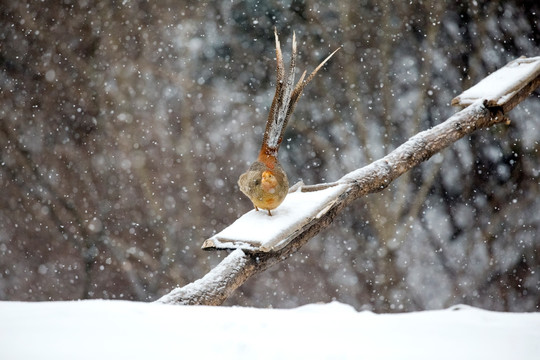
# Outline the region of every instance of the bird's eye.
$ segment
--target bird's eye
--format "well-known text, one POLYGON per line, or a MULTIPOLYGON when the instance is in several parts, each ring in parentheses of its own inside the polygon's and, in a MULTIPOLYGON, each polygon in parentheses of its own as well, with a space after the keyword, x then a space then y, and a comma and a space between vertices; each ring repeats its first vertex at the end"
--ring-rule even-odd
POLYGON ((254 183, 256 186, 260 185, 261 181, 260 179, 256 179, 255 178, 254 183))

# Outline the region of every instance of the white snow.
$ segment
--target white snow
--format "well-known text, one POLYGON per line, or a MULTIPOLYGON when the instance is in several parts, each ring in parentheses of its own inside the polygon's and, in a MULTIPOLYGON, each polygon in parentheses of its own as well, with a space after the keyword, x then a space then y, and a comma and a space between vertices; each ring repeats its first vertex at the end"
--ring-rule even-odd
POLYGON ((345 359, 492 359, 540 360, 540 313, 505 313, 491 312, 465 306, 458 306, 445 310, 398 314, 379 315, 369 312, 356 312, 352 307, 339 303, 315 304, 287 310, 231 307, 184 306, 121 301, 89 300, 85 301, 28 303, 16 302, 0 302, 0 360, 123 359, 345 359))
POLYGON ((306 224, 312 219, 323 215, 333 203, 350 185, 342 184, 317 191, 307 192, 296 191, 288 194, 284 201, 277 209, 272 210, 272 217, 265 211, 257 211, 253 210, 243 215, 232 224, 209 239, 217 248, 237 248, 250 249, 259 247, 264 251, 280 248, 289 236, 306 224))
POLYGON ((470 88, 454 99, 453 104, 456 102, 461 105, 469 105, 480 99, 485 99, 493 101, 493 105, 497 105, 501 106, 526 84, 526 80, 536 77, 540 72, 540 57, 534 57, 532 58, 519 58, 507 64, 507 65, 486 77, 474 86, 470 88))

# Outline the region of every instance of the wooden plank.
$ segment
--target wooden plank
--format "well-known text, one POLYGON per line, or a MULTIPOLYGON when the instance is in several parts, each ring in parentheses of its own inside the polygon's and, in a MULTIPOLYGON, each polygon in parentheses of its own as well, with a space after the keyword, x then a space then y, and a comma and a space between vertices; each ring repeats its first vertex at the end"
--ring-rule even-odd
POLYGON ((265 252, 276 251, 282 248, 301 231, 305 225, 324 215, 341 195, 350 188, 350 184, 337 183, 324 189, 315 191, 302 191, 301 187, 296 191, 288 194, 283 203, 269 216, 266 211, 258 211, 252 210, 242 216, 229 226, 204 242, 202 249, 209 250, 241 249, 253 252, 265 252))
POLYGON ((484 100, 486 107, 500 107, 505 114, 512 109, 519 101, 515 100, 519 97, 526 96, 536 89, 540 76, 540 56, 531 58, 522 57, 510 62, 502 68, 489 75, 477 84, 453 99, 451 103, 453 105, 465 107, 479 100, 484 100))

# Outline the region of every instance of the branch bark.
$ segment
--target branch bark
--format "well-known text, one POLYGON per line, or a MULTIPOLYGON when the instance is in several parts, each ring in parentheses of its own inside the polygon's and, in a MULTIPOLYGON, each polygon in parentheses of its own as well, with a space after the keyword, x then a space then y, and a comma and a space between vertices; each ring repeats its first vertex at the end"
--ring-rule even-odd
POLYGON ((254 275, 286 259, 297 251, 313 237, 331 224, 334 219, 346 206, 359 197, 385 189, 391 182, 415 166, 425 161, 453 143, 477 130, 508 121, 503 111, 509 111, 524 99, 540 85, 540 75, 530 81, 528 89, 515 95, 510 106, 489 108, 486 101, 479 100, 463 110, 455 114, 444 122, 428 130, 422 131, 383 158, 347 174, 335 183, 304 186, 302 191, 311 191, 341 183, 351 184, 349 188, 323 217, 312 219, 288 245, 278 251, 262 253, 250 253, 237 249, 230 254, 203 278, 185 286, 174 290, 157 301, 162 303, 177 304, 221 305, 233 291, 254 275))

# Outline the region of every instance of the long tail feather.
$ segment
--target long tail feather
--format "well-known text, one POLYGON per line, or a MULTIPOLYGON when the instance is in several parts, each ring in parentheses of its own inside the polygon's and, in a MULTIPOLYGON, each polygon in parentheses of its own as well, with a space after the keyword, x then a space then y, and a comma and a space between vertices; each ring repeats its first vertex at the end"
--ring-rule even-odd
POLYGON ((314 77, 317 73, 324 65, 340 48, 338 48, 333 52, 318 65, 304 82, 303 80, 305 73, 305 71, 300 80, 297 84, 292 94, 290 102, 289 115, 292 114, 301 94, 302 94, 304 88, 314 77))
POLYGON ((285 76, 282 53, 281 54, 280 44, 276 29, 274 29, 276 48, 277 71, 276 90, 269 114, 263 139, 259 160, 272 165, 276 160, 277 153, 281 143, 286 126, 304 88, 324 65, 339 49, 337 49, 318 65, 309 76, 305 79, 306 74, 305 70, 294 87, 294 75, 296 64, 296 59, 297 47, 295 34, 293 33, 291 60, 289 71, 285 81, 285 76))

